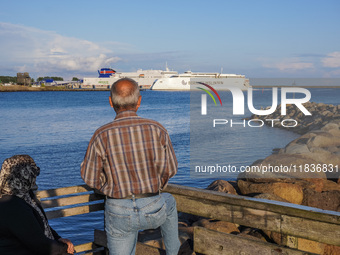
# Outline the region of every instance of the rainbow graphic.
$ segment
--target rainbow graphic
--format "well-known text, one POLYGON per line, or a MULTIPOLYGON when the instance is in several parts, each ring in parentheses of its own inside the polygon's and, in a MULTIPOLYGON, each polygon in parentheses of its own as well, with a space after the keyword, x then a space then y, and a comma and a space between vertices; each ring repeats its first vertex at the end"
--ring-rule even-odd
MULTIPOLYGON (((216 90, 211 86, 202 82, 196 82, 198 83, 205 86, 215 93, 215 94, 219 100, 219 101, 222 107, 222 102, 220 97, 216 90)), ((216 105, 217 105, 216 101, 214 97, 211 93, 211 92, 206 89, 198 87, 197 88, 202 90, 206 92, 206 93, 210 95, 210 96, 213 100, 215 104, 216 105)))

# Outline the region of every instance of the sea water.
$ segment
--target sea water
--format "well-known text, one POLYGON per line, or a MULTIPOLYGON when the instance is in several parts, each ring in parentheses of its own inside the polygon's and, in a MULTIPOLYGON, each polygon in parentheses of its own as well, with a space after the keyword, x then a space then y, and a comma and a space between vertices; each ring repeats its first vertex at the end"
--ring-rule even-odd
MULTIPOLYGON (((29 154, 41 169, 41 173, 37 181, 40 190, 49 189, 83 184, 80 174, 80 166, 93 132, 100 126, 113 120, 115 116, 113 109, 109 106, 109 91, 72 91, 70 92, 24 92, 0 93, 0 159, 1 163, 7 158, 17 154, 29 154)), ((189 171, 190 165, 190 92, 160 91, 142 91, 142 103, 138 113, 142 117, 153 119, 160 122, 169 132, 179 164, 178 174, 169 181, 172 183, 205 189, 215 178, 191 178, 189 171)), ((299 136, 290 131, 265 126, 261 128, 244 128, 237 131, 226 131, 223 135, 228 137, 228 144, 221 144, 220 148, 225 151, 224 160, 234 165, 248 165, 258 159, 264 158, 271 154, 273 149, 282 147, 299 136)), ((71 239, 75 244, 90 242, 93 237, 93 229, 103 229, 103 212, 96 212, 89 214, 51 220, 51 224, 62 237, 71 239)), ((310 91, 312 95, 311 101, 337 105, 340 98, 340 89, 312 88, 310 91)), ((259 89, 254 91, 254 102, 256 108, 271 106, 271 89, 259 89)), ((209 139, 209 130, 202 134, 202 139, 209 139)), ((232 106, 232 99, 222 103, 232 106)), ((226 180, 234 179, 236 176, 225 176, 226 180)), ((209 153, 214 153, 208 148, 203 148, 209 153)))

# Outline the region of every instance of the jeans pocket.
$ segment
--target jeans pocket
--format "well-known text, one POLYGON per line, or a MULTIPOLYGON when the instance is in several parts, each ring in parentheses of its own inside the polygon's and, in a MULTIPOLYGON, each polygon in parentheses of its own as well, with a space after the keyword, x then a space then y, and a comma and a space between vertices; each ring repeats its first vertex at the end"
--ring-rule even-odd
POLYGON ((146 221, 148 224, 147 228, 150 229, 155 229, 162 225, 165 221, 167 216, 166 211, 166 204, 164 203, 159 209, 154 212, 145 214, 146 221))
POLYGON ((125 236, 131 232, 132 230, 132 226, 131 228, 132 222, 132 216, 130 215, 121 215, 106 211, 105 214, 105 229, 107 233, 113 236, 117 237, 121 237, 125 236))

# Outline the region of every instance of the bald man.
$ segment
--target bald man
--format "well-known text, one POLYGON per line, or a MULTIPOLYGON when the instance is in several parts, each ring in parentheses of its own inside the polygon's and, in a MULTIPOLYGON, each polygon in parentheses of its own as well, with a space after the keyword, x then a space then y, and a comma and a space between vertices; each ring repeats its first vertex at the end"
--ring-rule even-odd
POLYGON ((124 255, 134 254, 139 230, 161 228, 167 255, 177 254, 179 249, 177 208, 175 200, 170 193, 160 193, 166 186, 169 179, 177 173, 177 161, 168 132, 162 125, 155 121, 139 117, 136 113, 141 103, 141 97, 137 83, 131 79, 126 78, 116 81, 112 86, 109 101, 116 113, 116 119, 96 130, 90 142, 83 162, 81 166, 81 175, 86 184, 107 196, 105 204, 105 229, 107 236, 110 255, 124 255))

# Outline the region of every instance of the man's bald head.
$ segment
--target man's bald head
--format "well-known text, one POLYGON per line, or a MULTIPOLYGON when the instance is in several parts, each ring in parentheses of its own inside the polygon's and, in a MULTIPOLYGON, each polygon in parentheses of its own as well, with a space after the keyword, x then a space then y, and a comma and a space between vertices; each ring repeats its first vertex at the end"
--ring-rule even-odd
POLYGON ((112 104, 114 108, 116 111, 125 110, 132 110, 136 109, 140 95, 138 83, 132 79, 128 78, 123 78, 113 83, 111 90, 111 98, 112 104))

